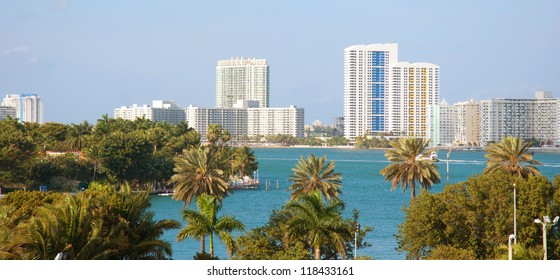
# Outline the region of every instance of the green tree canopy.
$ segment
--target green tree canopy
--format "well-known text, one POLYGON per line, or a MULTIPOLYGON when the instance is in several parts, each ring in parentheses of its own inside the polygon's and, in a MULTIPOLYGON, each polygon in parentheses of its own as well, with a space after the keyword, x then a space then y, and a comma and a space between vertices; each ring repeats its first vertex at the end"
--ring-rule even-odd
POLYGON ((87 191, 73 195, 32 192, 12 192, 2 199, 0 210, 0 259, 53 259, 58 255, 64 259, 168 259, 171 255, 171 244, 160 239, 165 230, 180 227, 179 222, 172 220, 153 221, 154 213, 148 210, 150 206, 150 200, 147 192, 133 193, 127 187, 118 193, 113 186, 92 184, 87 191), (8 215, 21 215, 19 219, 8 219, 8 215))
MULTIPOLYGON (((477 259, 499 259, 498 248, 502 245, 507 244, 509 235, 513 233, 513 183, 517 186, 517 240, 530 248, 542 249, 542 228, 534 223, 534 219, 547 215, 557 215, 560 203, 560 180, 556 179, 553 186, 546 177, 531 175, 525 180, 513 175, 497 172, 472 177, 464 182, 446 186, 442 193, 433 194, 423 193, 408 207, 404 209, 406 217, 405 222, 399 226, 397 238, 399 250, 407 252, 407 259, 442 258, 461 259, 467 256, 477 259), (450 253, 444 255, 445 251, 450 253)), ((549 258, 558 258, 559 235, 557 230, 550 230, 548 236, 549 258)))
MULTIPOLYGON (((348 257, 354 253, 354 234, 359 217, 358 210, 353 210, 354 218, 342 219, 340 211, 335 209, 341 207, 342 202, 338 200, 332 200, 326 205, 316 204, 318 211, 311 209, 308 214, 299 211, 310 207, 302 206, 302 209, 295 210, 296 207, 292 206, 288 210, 288 205, 301 202, 290 202, 280 210, 274 210, 271 215, 267 224, 253 229, 249 232, 238 236, 237 241, 239 249, 235 258, 247 260, 310 260, 314 254, 313 248, 310 244, 309 235, 313 232, 302 230, 296 230, 294 226, 303 220, 312 221, 313 216, 317 217, 316 223, 322 223, 325 228, 337 228, 338 233, 331 232, 330 235, 344 237, 342 248, 339 239, 326 239, 320 243, 320 259, 339 259, 342 255, 348 257), (329 221, 339 225, 328 225, 329 221), (322 211, 330 207, 332 211, 322 211), (331 207, 334 203, 339 206, 331 207), (324 215, 329 217, 323 219, 324 215), (344 252, 340 253, 343 247, 344 252)), ((357 236, 357 243, 358 249, 370 246, 366 241, 366 234, 374 229, 367 226, 360 226, 357 236)))
POLYGON ((3 186, 17 184, 26 184, 29 180, 29 173, 32 162, 35 156, 35 145, 26 135, 26 128, 15 120, 1 120, 0 125, 0 187, 3 186))
POLYGON ((101 158, 100 163, 111 181, 118 183, 131 182, 143 182, 147 181, 148 167, 152 159, 153 151, 153 146, 145 136, 140 133, 125 133, 117 131, 105 137, 101 142, 99 146, 101 158))

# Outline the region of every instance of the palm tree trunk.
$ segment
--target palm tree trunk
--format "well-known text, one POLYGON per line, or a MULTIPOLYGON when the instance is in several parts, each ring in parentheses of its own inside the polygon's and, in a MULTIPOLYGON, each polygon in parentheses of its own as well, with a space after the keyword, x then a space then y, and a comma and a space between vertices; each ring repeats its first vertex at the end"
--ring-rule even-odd
POLYGON ((96 174, 97 168, 97 163, 95 163, 94 166, 93 173, 93 177, 92 181, 95 181, 96 174))
POLYGON ((210 240, 209 238, 210 248, 210 256, 213 257, 214 257, 214 253, 213 238, 213 233, 211 232, 209 236, 210 240))
POLYGON ((205 235, 201 236, 200 241, 201 239, 201 253, 205 253, 205 236, 203 236, 205 235))
POLYGON ((415 197, 415 180, 412 180, 411 185, 411 195, 410 202, 414 201, 415 197))
POLYGON ((314 249, 314 256, 316 260, 320 260, 321 256, 321 250, 319 245, 316 245, 314 249))

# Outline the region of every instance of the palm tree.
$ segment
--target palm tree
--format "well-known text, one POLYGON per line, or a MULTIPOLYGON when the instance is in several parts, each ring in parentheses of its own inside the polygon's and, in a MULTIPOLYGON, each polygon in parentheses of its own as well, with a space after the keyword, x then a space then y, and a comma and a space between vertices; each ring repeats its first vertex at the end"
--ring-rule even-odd
POLYGON ((395 190, 400 183, 404 193, 410 184, 411 193, 410 202, 414 200, 416 192, 416 183, 417 181, 424 190, 429 190, 433 184, 440 183, 440 176, 438 172, 438 168, 431 160, 422 160, 418 158, 421 155, 428 155, 431 151, 423 153, 431 140, 419 138, 401 138, 390 143, 392 149, 388 150, 385 155, 391 163, 386 167, 380 171, 381 175, 385 176, 385 180, 392 182, 391 190, 395 190))
POLYGON ((105 135, 110 133, 112 125, 115 121, 115 119, 109 117, 108 114, 103 114, 101 118, 97 120, 97 122, 93 130, 95 135, 100 136, 105 135))
POLYGON ((217 218, 217 214, 223 206, 217 201, 217 197, 209 195, 201 194, 196 201, 198 211, 191 209, 182 209, 182 217, 187 223, 186 227, 181 230, 177 236, 177 241, 181 242, 189 237, 201 239, 201 252, 205 253, 204 244, 204 238, 207 234, 209 237, 210 256, 214 257, 214 250, 213 239, 215 233, 219 238, 225 245, 230 258, 236 252, 237 246, 231 232, 235 230, 244 230, 244 225, 234 217, 228 215, 217 218))
POLYGON ((119 259, 144 259, 155 260, 166 259, 172 255, 171 244, 159 238, 167 230, 180 228, 180 223, 174 220, 166 219, 154 221, 154 212, 148 211, 151 205, 150 201, 149 192, 132 193, 131 188, 127 187, 120 192, 115 193, 115 195, 122 206, 125 206, 118 220, 124 220, 126 226, 119 231, 126 234, 126 242, 122 242, 127 245, 120 245, 121 249, 115 256, 119 259))
MULTIPOLYGON (((521 243, 517 243, 512 245, 512 250, 516 253, 512 255, 512 260, 538 260, 542 259, 542 252, 540 252, 535 248, 528 247, 526 244, 521 243)), ((509 256, 508 255, 509 250, 508 245, 502 245, 497 248, 497 259, 503 260, 507 260, 509 256)))
POLYGON ((191 202, 193 198, 203 194, 213 195, 221 202, 224 197, 226 197, 231 190, 225 180, 223 168, 226 165, 218 150, 212 147, 208 147, 201 149, 194 149, 186 150, 182 156, 175 157, 175 163, 174 174, 169 182, 174 185, 174 190, 173 199, 184 201, 184 205, 191 202))
POLYGON ((93 164, 93 174, 92 181, 95 181, 96 177, 96 175, 101 169, 101 163, 103 156, 101 152, 101 148, 96 145, 92 145, 94 146, 91 146, 86 149, 84 154, 85 158, 93 164))
POLYGON ((504 138, 498 143, 489 144, 485 151, 489 152, 484 156, 488 159, 487 166, 484 170, 484 173, 491 173, 500 170, 510 174, 515 174, 524 178, 526 178, 530 175, 536 175, 540 174, 537 168, 531 165, 542 165, 539 161, 533 159, 533 152, 529 152, 528 150, 532 143, 528 142, 523 143, 522 139, 509 136, 509 137, 504 138))
POLYGON ((66 196, 63 202, 59 205, 51 205, 39 208, 36 215, 29 224, 29 240, 25 243, 19 245, 25 248, 29 251, 29 257, 33 259, 53 259, 60 253, 64 255, 64 259, 105 259, 110 252, 110 246, 105 246, 104 240, 101 237, 103 222, 100 216, 96 214, 90 201, 83 195, 76 196, 66 196))
POLYGON ((332 197, 337 198, 339 193, 341 193, 341 186, 342 174, 334 172, 335 165, 333 160, 326 164, 326 156, 319 158, 311 154, 306 160, 302 155, 295 168, 291 169, 294 173, 290 176, 289 180, 293 181, 293 184, 289 186, 289 190, 292 190, 291 201, 305 195, 318 191, 324 195, 325 199, 330 200, 332 197))
POLYGON ((228 130, 224 129, 223 129, 220 136, 220 139, 225 146, 231 139, 231 136, 228 130))
POLYGON ((173 134, 173 136, 179 136, 184 134, 194 129, 192 128, 190 128, 187 121, 184 121, 174 125, 172 130, 173 134))
POLYGON ((16 207, 12 206, 4 206, 0 205, 0 260, 20 260, 27 259, 24 248, 19 245, 28 243, 28 232, 25 226, 18 226, 18 222, 16 220, 23 215, 17 215, 16 207))
POLYGON ((221 125, 217 124, 209 124, 208 127, 206 136, 206 140, 211 144, 209 145, 214 145, 216 144, 218 140, 220 140, 222 133, 222 129, 221 125))
POLYGON ((168 140, 169 139, 169 135, 168 131, 161 127, 153 127, 155 128, 150 128, 146 131, 146 135, 150 142, 152 143, 153 147, 153 154, 155 155, 158 150, 158 148, 162 147, 168 140))
POLYGON ((253 150, 252 150, 247 146, 243 146, 245 147, 238 148, 234 151, 233 156, 233 160, 232 164, 234 169, 237 170, 240 176, 250 175, 254 171, 258 169, 258 164, 256 161, 256 157, 253 150))
POLYGON ((93 128, 87 121, 82 122, 84 123, 78 124, 72 124, 68 129, 68 136, 71 148, 74 149, 81 150, 89 135, 91 135, 93 128))
POLYGON ((320 192, 316 191, 315 193, 307 194, 300 197, 299 201, 291 201, 286 206, 286 210, 290 211, 293 215, 287 222, 287 230, 286 234, 288 238, 298 238, 303 237, 307 244, 313 251, 314 258, 318 261, 321 257, 321 246, 328 244, 332 244, 341 255, 341 259, 345 258, 344 240, 348 239, 351 234, 348 227, 346 227, 341 217, 341 213, 344 209, 345 205, 343 201, 336 199, 329 201, 327 206, 324 204, 320 192))

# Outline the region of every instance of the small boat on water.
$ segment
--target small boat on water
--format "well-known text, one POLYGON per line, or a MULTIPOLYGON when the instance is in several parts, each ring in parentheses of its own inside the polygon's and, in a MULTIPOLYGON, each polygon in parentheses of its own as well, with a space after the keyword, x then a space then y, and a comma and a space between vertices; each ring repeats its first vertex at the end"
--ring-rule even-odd
POLYGON ((438 156, 436 151, 433 151, 429 154, 431 155, 422 155, 422 154, 417 156, 416 159, 417 160, 427 160, 437 162, 439 161, 438 156))
POLYGON ((166 190, 163 192, 158 193, 159 196, 172 196, 174 192, 174 190, 166 190))
POLYGON ((260 182, 258 179, 254 179, 247 176, 242 177, 244 178, 234 178, 230 180, 228 184, 230 188, 235 190, 246 189, 255 189, 259 186, 260 182))

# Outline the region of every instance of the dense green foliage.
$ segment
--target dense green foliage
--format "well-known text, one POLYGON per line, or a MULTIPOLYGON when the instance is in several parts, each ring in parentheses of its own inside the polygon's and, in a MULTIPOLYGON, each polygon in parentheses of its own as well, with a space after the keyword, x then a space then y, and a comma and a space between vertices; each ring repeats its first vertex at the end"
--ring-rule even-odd
MULTIPOLYGON (((500 246, 507 245, 509 235, 513 233, 513 184, 516 183, 517 195, 517 241, 524 244, 527 249, 533 249, 542 252, 542 235, 541 226, 534 223, 534 219, 547 215, 555 216, 560 214, 560 178, 556 177, 553 185, 545 176, 530 176, 526 179, 500 172, 473 176, 464 182, 446 186, 442 193, 432 194, 424 191, 409 207, 405 207, 406 221, 400 225, 397 239, 400 251, 406 251, 408 259, 500 259, 504 253, 500 251, 500 246)), ((560 237, 557 225, 548 231, 548 259, 558 259, 560 255, 560 237)))
POLYGON ((330 147, 331 146, 345 146, 349 144, 349 140, 342 136, 335 136, 326 140, 326 145, 330 147))
POLYGON ((25 188, 47 185, 49 190, 76 191, 92 181, 106 181, 118 185, 127 183, 136 188, 161 188, 173 173, 173 156, 180 154, 183 150, 200 144, 200 136, 185 123, 174 125, 154 122, 143 118, 132 121, 110 118, 105 115, 93 126, 87 122, 68 125, 57 123, 46 123, 41 125, 34 123, 21 124, 14 120, 7 119, 0 122, 0 187, 25 188))
POLYGON ((26 131, 25 127, 16 121, 8 119, 0 122, 0 187, 3 185, 24 185, 29 182, 29 171, 32 165, 32 161, 34 157, 36 145, 26 136, 26 131))
POLYGON ((95 259, 168 259, 171 255, 170 244, 160 239, 164 231, 179 227, 179 223, 173 220, 154 221, 152 212, 148 211, 150 205, 148 192, 132 193, 127 187, 118 193, 113 186, 93 184, 87 191, 73 195, 68 195, 32 192, 12 192, 2 199, 0 206, 0 259, 29 259, 46 260, 55 258, 88 260, 95 259), (12 219, 23 204, 27 212, 16 220, 12 219))
MULTIPOLYGON (((291 202, 285 205, 282 209, 273 211, 266 225, 254 228, 250 231, 237 237, 238 250, 233 259, 254 260, 306 260, 313 259, 314 248, 309 238, 311 232, 299 231, 297 224, 303 224, 303 227, 315 228, 316 237, 320 237, 324 234, 334 236, 342 237, 344 251, 340 251, 340 239, 333 241, 328 239, 320 244, 320 259, 329 260, 344 258, 348 259, 353 256, 354 248, 354 234, 359 217, 358 211, 354 210, 354 217, 346 219, 341 218, 340 208, 341 200, 333 201, 326 205, 315 204, 316 208, 308 207, 297 202, 291 202), (329 218, 324 220, 314 220, 312 216, 316 218, 320 216, 329 218), (308 213, 295 209, 301 207, 302 209, 310 208, 308 213), (337 226, 333 228, 327 224, 334 221, 337 226), (287 206, 297 204, 301 206, 287 206), (329 207, 333 205, 337 203, 336 207, 329 207)), ((358 249, 370 246, 365 240, 367 234, 374 229, 367 226, 360 228, 357 234, 357 243, 358 249)), ((364 256, 360 258, 369 258, 364 256)))
POLYGON ((356 137, 354 147, 358 149, 363 149, 384 148, 389 148, 391 147, 390 142, 389 140, 383 137, 356 137))

